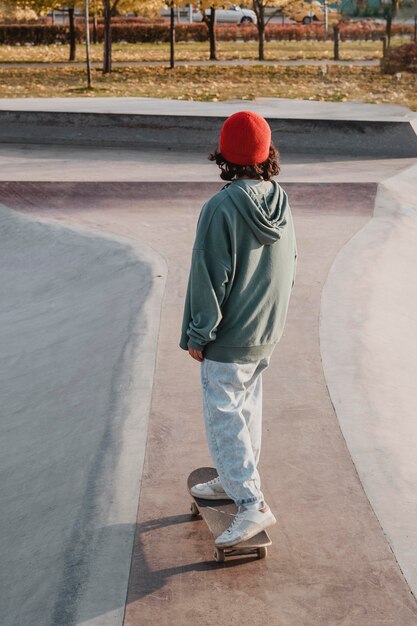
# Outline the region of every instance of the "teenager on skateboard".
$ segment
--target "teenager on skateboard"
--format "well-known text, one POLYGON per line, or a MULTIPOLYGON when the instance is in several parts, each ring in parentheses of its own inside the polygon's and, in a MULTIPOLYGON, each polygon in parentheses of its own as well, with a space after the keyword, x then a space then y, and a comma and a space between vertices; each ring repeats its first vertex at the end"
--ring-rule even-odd
POLYGON ((239 508, 230 526, 216 538, 215 545, 221 548, 235 545, 252 537, 275 523, 276 519, 264 499, 258 468, 261 447, 262 413, 262 373, 268 365, 271 354, 282 335, 296 268, 296 243, 292 217, 286 194, 273 178, 280 170, 278 153, 271 141, 271 130, 264 117, 249 111, 241 111, 230 116, 222 126, 218 150, 209 157, 220 167, 222 180, 231 181, 205 203, 199 217, 186 297, 180 347, 201 364, 204 418, 209 449, 219 478, 193 486, 190 491, 195 497, 212 500, 230 498, 239 508))

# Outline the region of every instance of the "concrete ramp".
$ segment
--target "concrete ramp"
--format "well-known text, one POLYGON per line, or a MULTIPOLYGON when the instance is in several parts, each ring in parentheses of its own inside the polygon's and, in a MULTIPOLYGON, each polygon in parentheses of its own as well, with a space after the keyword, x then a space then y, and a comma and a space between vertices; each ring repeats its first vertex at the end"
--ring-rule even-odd
POLYGON ((144 449, 158 315, 150 315, 150 306, 160 298, 154 286, 157 262, 145 253, 140 256, 128 243, 23 216, 0 205, 0 348, 1 413, 0 420, 0 525, 1 529, 0 610, 2 625, 39 625, 93 623, 96 616, 100 625, 120 623, 123 617, 144 449))
POLYGON ((181 150, 194 151, 198 148, 208 151, 217 145, 220 127, 227 116, 239 110, 250 109, 262 113, 270 123, 274 141, 283 153, 345 156, 350 155, 377 158, 417 158, 417 136, 415 130, 417 115, 404 107, 393 105, 364 105, 357 103, 336 103, 301 101, 282 99, 262 99, 249 102, 240 100, 217 103, 207 103, 145 98, 15 98, 0 101, 0 141, 7 143, 55 144, 86 146, 106 146, 139 149, 181 150))
POLYGON ((417 165, 379 184, 373 219, 341 249, 328 277, 323 293, 321 317, 321 348, 326 379, 342 430, 365 491, 413 593, 417 597, 417 457, 416 453, 417 421, 416 371, 417 367, 417 282, 414 274, 417 263, 417 165))
MULTIPOLYGON (((192 469, 210 463, 202 422, 198 365, 177 347, 192 242, 201 203, 214 191, 212 183, 114 184, 106 195, 101 184, 79 184, 57 183, 49 186, 49 194, 45 194, 45 184, 27 183, 9 187, 8 199, 18 210, 102 231, 128 233, 132 240, 145 241, 166 258, 169 272, 163 304, 147 444, 123 626, 218 624, 245 626, 262 623, 280 626, 380 626, 416 626, 417 606, 360 481, 334 411, 323 372, 318 333, 322 287, 340 250, 372 220, 376 189, 374 184, 286 184, 296 224, 300 261, 285 334, 264 377, 264 439, 261 471, 267 499, 279 522, 271 531, 273 543, 267 561, 230 560, 220 567, 212 560, 212 546, 204 522, 191 518, 185 478, 192 469)), ((77 624, 120 626, 122 614, 117 598, 105 595, 98 583, 88 611, 83 593, 79 594, 80 609, 71 611, 77 624)), ((102 559, 87 581, 112 580, 118 587, 119 562, 102 559)), ((102 545, 118 523, 104 525, 102 545)), ((67 562, 72 562, 68 543, 67 562)), ((77 539, 72 548, 77 553, 77 539)))

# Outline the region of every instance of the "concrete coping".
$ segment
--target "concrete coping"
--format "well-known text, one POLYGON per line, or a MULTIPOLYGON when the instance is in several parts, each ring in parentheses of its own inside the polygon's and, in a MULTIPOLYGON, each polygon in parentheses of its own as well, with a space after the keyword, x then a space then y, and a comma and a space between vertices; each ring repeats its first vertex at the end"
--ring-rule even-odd
POLYGON ((320 102, 274 99, 262 99, 251 101, 238 100, 220 103, 210 103, 140 98, 68 98, 48 99, 36 98, 32 99, 5 99, 0 102, 0 141, 4 143, 16 143, 107 146, 191 151, 197 147, 212 150, 217 144, 221 126, 225 118, 237 110, 248 109, 261 113, 268 120, 271 127, 273 140, 282 153, 304 154, 368 156, 374 158, 417 158, 417 114, 402 106, 320 102))
POLYGON ((273 98, 260 98, 253 101, 241 100, 233 100, 222 102, 202 102, 152 98, 80 98, 4 98, 0 100, 0 111, 83 113, 168 116, 213 117, 226 117, 240 110, 250 109, 272 119, 345 120, 343 121, 404 122, 417 121, 417 114, 404 106, 384 104, 370 104, 355 102, 326 102, 273 98))

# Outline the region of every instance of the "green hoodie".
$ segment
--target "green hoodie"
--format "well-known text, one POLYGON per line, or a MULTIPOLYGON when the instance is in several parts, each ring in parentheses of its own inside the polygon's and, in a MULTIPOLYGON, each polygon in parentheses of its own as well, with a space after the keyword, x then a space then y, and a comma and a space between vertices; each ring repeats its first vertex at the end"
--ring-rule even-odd
POLYGON ((193 252, 184 312, 180 345, 185 350, 192 348, 204 352, 204 356, 211 360, 225 362, 252 362, 270 355, 283 332, 291 291, 295 276, 297 251, 293 222, 287 195, 275 181, 261 181, 240 179, 226 185, 203 206, 199 219, 193 252))

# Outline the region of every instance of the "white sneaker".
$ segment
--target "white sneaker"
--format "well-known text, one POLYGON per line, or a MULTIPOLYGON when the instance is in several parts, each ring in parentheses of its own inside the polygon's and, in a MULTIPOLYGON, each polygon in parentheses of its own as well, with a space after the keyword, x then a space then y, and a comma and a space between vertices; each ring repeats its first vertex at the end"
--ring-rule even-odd
POLYGON ((229 547, 238 544, 251 538, 260 532, 276 523, 276 519, 269 507, 265 512, 258 510, 250 510, 240 507, 230 527, 223 532, 215 541, 215 545, 219 547, 229 547))
POLYGON ((217 500, 230 500, 229 496, 227 495, 222 486, 219 477, 215 478, 205 483, 200 483, 193 486, 190 490, 190 492, 193 496, 204 499, 217 500))

